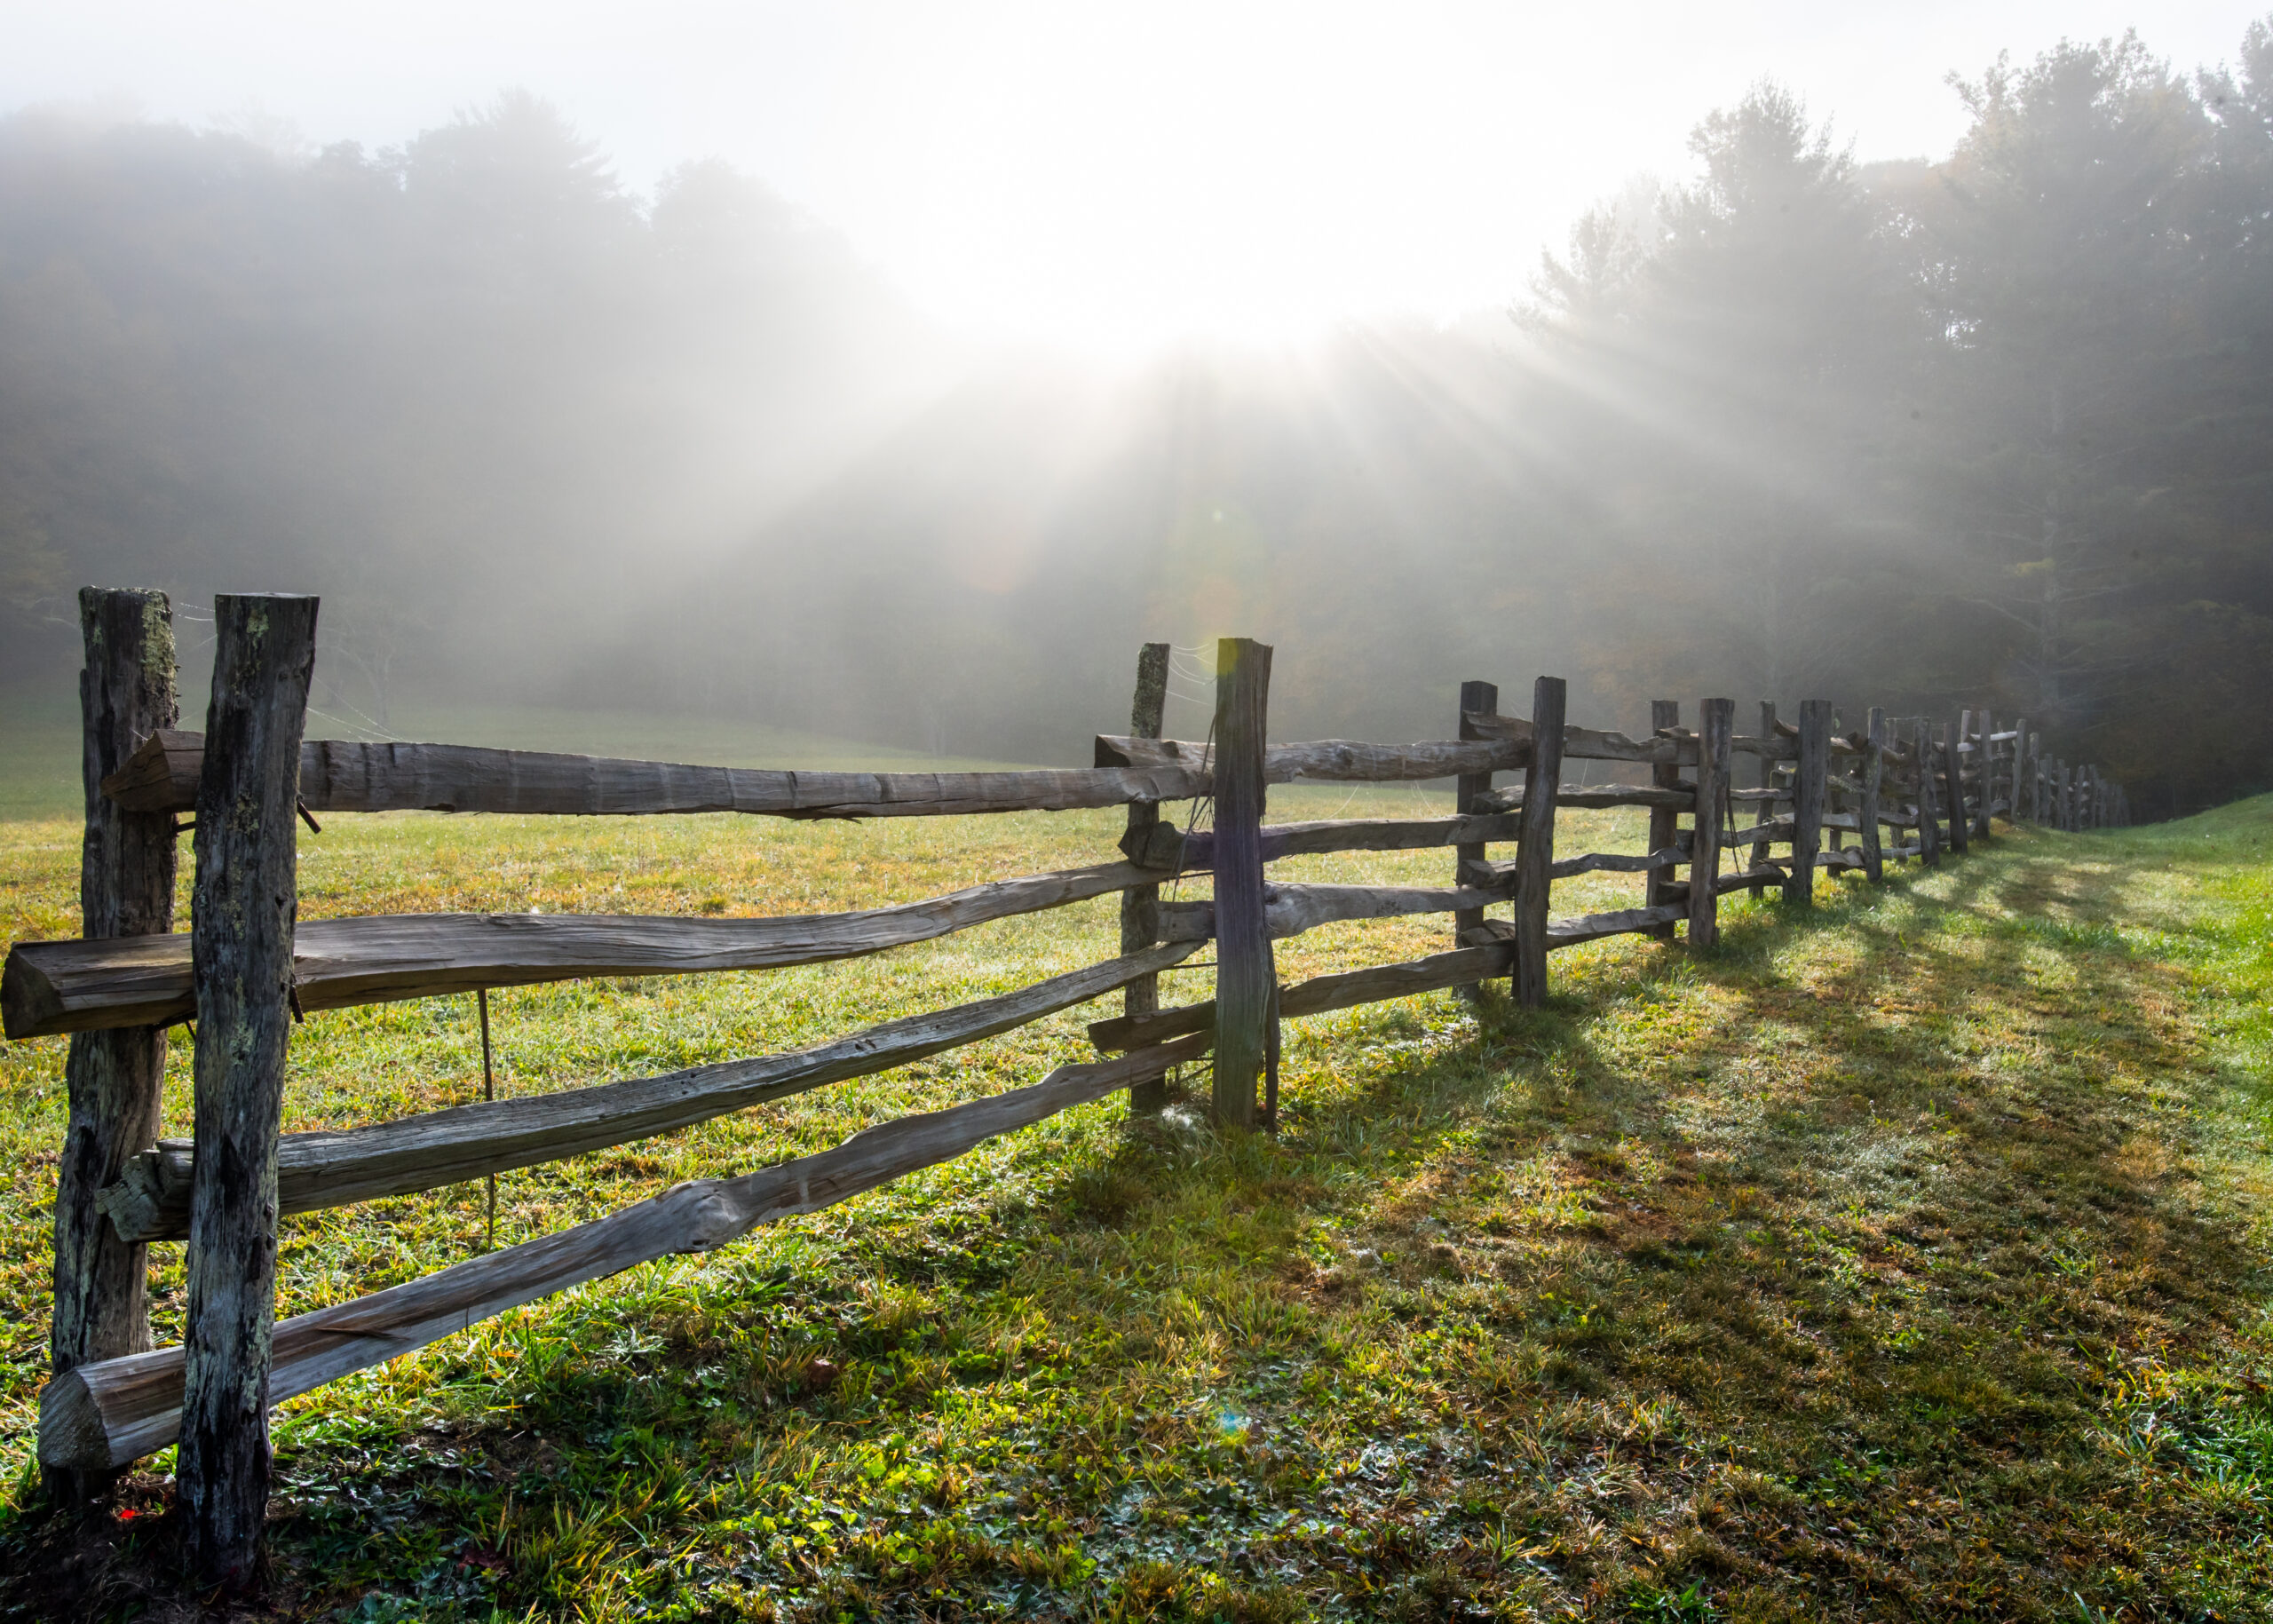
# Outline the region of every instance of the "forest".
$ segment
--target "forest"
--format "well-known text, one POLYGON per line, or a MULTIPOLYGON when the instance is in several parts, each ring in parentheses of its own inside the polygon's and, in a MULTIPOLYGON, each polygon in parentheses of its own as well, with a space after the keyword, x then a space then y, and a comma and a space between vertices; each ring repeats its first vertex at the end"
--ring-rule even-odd
POLYGON ((1246 634, 1281 645, 1272 723, 1288 736, 1442 737, 1461 678, 1568 672, 1574 710, 1636 726, 1653 695, 1893 700, 1920 713, 1984 705, 2044 729, 2048 751, 2106 764, 2142 819, 2173 816, 2273 787, 2273 713, 2246 700, 2273 680, 2273 35, 2255 24, 2224 69, 2174 67, 2130 36, 1953 73, 1968 128, 1944 159, 1864 162, 1794 87, 1765 83, 1696 124, 1689 175, 1636 179, 1577 223, 1487 321, 1351 326, 1298 348, 1193 345, 1123 366, 960 337, 930 321, 759 178, 698 161, 639 194, 542 97, 518 90, 392 148, 303 151, 222 131, 28 110, 0 126, 0 678, 66 681, 77 659, 72 592, 83 582, 324 594, 320 705, 379 735, 406 695, 471 687, 516 702, 744 715, 788 728, 965 757, 1080 762, 1089 733, 1119 726, 1137 642, 1246 634))

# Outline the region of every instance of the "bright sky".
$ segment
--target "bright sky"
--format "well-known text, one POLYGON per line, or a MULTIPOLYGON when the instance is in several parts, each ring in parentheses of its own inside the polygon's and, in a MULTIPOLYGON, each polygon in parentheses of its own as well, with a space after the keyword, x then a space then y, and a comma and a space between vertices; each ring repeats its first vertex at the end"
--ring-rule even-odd
POLYGON ((2150 47, 2183 67, 2231 58, 2254 7, 2208 0, 1944 0, 1804 4, 1651 0, 1603 5, 1402 1, 1395 4, 852 0, 839 4, 476 0, 0 0, 0 107, 92 100, 197 123, 251 111, 290 121, 310 141, 389 145, 517 83, 553 99, 642 188, 680 159, 720 155, 760 176, 834 226, 923 306, 964 327, 1124 352, 1184 333, 1289 338, 1341 319, 1405 313, 1441 319, 1506 305, 1577 212, 1637 172, 1684 173, 1688 129, 1762 75, 1783 79, 1870 158, 1943 153, 1962 124, 1944 75, 2138 24, 2150 47))

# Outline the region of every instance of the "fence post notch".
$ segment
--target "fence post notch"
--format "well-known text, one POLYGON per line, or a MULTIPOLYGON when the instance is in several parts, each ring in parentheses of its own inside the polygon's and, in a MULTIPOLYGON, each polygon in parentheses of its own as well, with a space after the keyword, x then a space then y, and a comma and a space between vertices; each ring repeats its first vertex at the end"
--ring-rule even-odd
POLYGON ((197 804, 192 955, 196 992, 195 1133, 187 1264, 185 1382, 178 1472, 190 1561, 200 1582, 240 1595, 256 1584, 268 1495, 268 1400, 277 1240, 277 1138, 291 1015, 298 772, 319 600, 312 597, 220 595, 214 599, 215 664, 197 804))
POLYGON ((1257 1122, 1257 1082, 1274 1046, 1275 964, 1267 926, 1260 830, 1264 812, 1268 690, 1272 649, 1251 639, 1218 639, 1215 760, 1214 909, 1216 935, 1216 1026, 1213 1100, 1217 1121, 1251 1129, 1257 1122))

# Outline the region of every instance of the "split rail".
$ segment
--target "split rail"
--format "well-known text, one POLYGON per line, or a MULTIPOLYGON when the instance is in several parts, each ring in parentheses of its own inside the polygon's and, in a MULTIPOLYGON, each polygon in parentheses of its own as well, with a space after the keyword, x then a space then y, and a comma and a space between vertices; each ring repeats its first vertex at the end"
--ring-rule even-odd
POLYGON ((57 1194, 53 1377, 42 1395, 38 1452, 53 1493, 84 1503, 132 1462, 174 1443, 194 1559, 210 1581, 241 1586, 253 1571, 267 1493, 266 1416, 273 1405, 539 1298, 666 1256, 717 1248, 761 1224, 825 1207, 1124 1087, 1136 1110, 1160 1108, 1172 1068, 1212 1053, 1214 1115, 1240 1128, 1275 1121, 1281 1021, 1505 977, 1520 1004, 1540 1002, 1554 950, 1626 932, 1713 944, 1721 897, 1741 889, 1811 905, 1819 873, 1881 879, 1888 865, 1964 850, 2001 815, 2076 829, 2126 820, 2120 787, 2040 751, 2039 734, 1968 711, 1946 725, 1873 710, 1846 732, 1827 703, 1807 701, 1794 725, 1763 705, 1757 734, 1737 735, 1731 700, 1704 700, 1692 728, 1660 701, 1643 737, 1567 724, 1562 680, 1539 677, 1528 715, 1503 715, 1493 684, 1463 685, 1454 739, 1407 744, 1267 742, 1271 648, 1242 638, 1218 644, 1214 725, 1206 744, 1161 738, 1169 647, 1144 646, 1129 733, 1098 737, 1089 768, 955 773, 800 772, 705 767, 452 746, 303 740, 317 602, 268 595, 216 598, 217 658, 205 733, 178 729, 170 605, 161 593, 85 591, 83 939, 17 944, 0 983, 9 1038, 67 1034, 70 1115, 57 1194), (1122 899, 1118 955, 1006 994, 871 1026, 816 1047, 322 1132, 280 1131, 291 1023, 324 1009, 588 977, 745 970, 851 957, 1116 892, 1122 899), (428 915, 296 922, 296 842, 320 813, 407 811, 615 815, 728 812, 795 819, 933 816, 1126 806, 1128 827, 1113 860, 859 912, 759 918, 428 915), (836 1148, 733 1177, 686 1184, 620 1211, 337 1306, 273 1321, 275 1240, 281 1217, 456 1184, 648 1137, 974 1042, 1118 990, 1123 1010, 1089 1028, 1098 1058, 1064 1066, 1027 1088, 870 1128, 836 1148), (1450 914, 1453 946, 1428 957, 1280 984, 1272 944, 1329 922, 1450 914), (1366 783, 1455 780, 1452 817, 1266 823, 1267 786, 1300 780, 1366 783), (1453 870, 1444 888, 1271 883, 1270 864, 1309 853, 1448 849, 1453 870), (1556 854, 1556 813, 1564 807, 1639 807, 1649 813, 1644 852, 1556 854), (145 1292, 147 1247, 186 1240, 189 1294, 183 1346, 152 1347, 145 1292), (166 1026, 194 1020, 194 1137, 157 1137, 166 1026), (1642 875, 1642 906, 1558 920, 1548 910, 1552 882, 1594 871, 1642 875), (1215 943, 1215 998, 1163 1010, 1157 977, 1215 943), (195 835, 191 930, 173 931, 174 853, 185 829, 195 835), (1605 764, 1637 781, 1580 787, 1562 781, 1568 763, 1605 764), (1208 900, 1163 900, 1162 886, 1192 873, 1213 877, 1208 900), (1164 804, 1213 799, 1212 827, 1180 828, 1164 804))

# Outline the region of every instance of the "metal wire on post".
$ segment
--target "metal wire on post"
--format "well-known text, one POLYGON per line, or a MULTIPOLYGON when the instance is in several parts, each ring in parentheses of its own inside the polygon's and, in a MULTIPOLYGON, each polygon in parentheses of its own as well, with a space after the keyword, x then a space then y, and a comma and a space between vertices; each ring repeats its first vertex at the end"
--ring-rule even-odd
MULTIPOLYGON (((489 1011, 486 988, 479 988, 477 994, 482 1047, 484 1092, 484 1102, 495 1101, 495 1086, 489 1011)), ((496 1193, 497 1188, 496 1175, 493 1172, 487 1176, 487 1240, 485 1250, 494 1250, 495 1242, 496 1193)))

